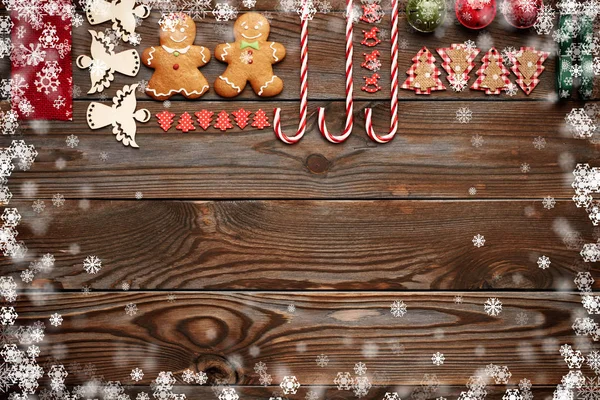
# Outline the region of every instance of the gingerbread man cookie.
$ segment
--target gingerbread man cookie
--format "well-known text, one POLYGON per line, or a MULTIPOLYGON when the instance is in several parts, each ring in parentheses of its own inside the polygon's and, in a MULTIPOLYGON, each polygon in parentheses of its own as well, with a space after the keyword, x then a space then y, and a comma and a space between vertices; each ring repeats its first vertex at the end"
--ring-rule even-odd
POLYGON ((146 88, 146 93, 157 100, 165 100, 176 94, 181 94, 187 98, 192 99, 198 98, 208 91, 209 87, 208 82, 198 68, 207 64, 210 59, 210 52, 206 47, 193 45, 196 34, 196 24, 187 14, 179 12, 164 15, 159 22, 160 28, 159 38, 161 46, 146 48, 142 55, 142 62, 147 66, 155 70, 146 88))
POLYGON ((215 48, 215 58, 228 64, 226 71, 216 79, 214 86, 216 93, 224 97, 234 97, 241 93, 248 81, 257 95, 263 97, 270 97, 279 94, 283 89, 283 81, 273 73, 272 65, 283 60, 286 52, 283 44, 267 41, 270 31, 269 21, 259 13, 249 12, 239 17, 234 25, 234 32, 235 42, 220 44, 215 48))

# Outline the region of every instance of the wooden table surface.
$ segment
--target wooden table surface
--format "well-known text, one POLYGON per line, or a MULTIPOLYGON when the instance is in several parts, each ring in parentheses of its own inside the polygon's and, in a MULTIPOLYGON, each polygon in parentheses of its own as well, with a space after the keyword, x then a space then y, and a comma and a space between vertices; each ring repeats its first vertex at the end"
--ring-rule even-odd
MULTIPOLYGON (((373 107, 376 132, 385 132, 389 123, 389 12, 380 26, 386 39, 378 48, 382 55, 382 91, 371 95, 360 90, 366 70, 359 68, 363 52, 373 50, 360 45, 364 23, 355 25, 355 130, 348 141, 337 146, 322 139, 317 124, 317 107, 326 107, 328 128, 338 132, 344 124, 344 5, 333 2, 333 12, 317 15, 309 24, 309 128, 301 143, 289 147, 276 139, 271 129, 217 130, 163 133, 154 119, 138 126, 138 149, 126 148, 115 140, 109 128, 91 131, 85 121, 85 109, 98 95, 87 95, 90 75, 74 66, 74 82, 83 93, 74 100, 74 122, 22 122, 21 134, 40 153, 30 171, 15 171, 8 182, 23 218, 18 230, 32 258, 21 262, 2 257, 0 276, 23 270, 33 258, 51 252, 56 258, 55 269, 33 281, 34 292, 20 297, 16 307, 23 321, 47 320, 56 311, 65 318, 61 327, 48 327, 42 350, 68 367, 93 363, 96 376, 130 385, 129 372, 136 367, 144 369, 145 379, 126 389, 134 393, 147 388, 160 371, 174 371, 178 380, 176 390, 193 399, 216 398, 210 383, 235 386, 242 399, 264 399, 276 392, 283 375, 295 375, 302 385, 296 400, 315 390, 321 399, 354 398, 351 391, 338 391, 333 382, 337 372, 352 372, 356 362, 365 362, 372 387, 365 399, 381 399, 385 391, 397 390, 404 397, 423 398, 417 388, 434 374, 440 387, 424 396, 456 398, 471 377, 491 363, 511 369, 510 387, 525 378, 532 380, 534 397, 550 395, 568 369, 559 353, 559 345, 576 342, 571 323, 584 312, 572 278, 589 267, 578 254, 583 243, 595 242, 598 236, 584 211, 572 202, 571 176, 576 163, 599 164, 597 144, 572 138, 565 128, 565 115, 582 101, 555 101, 555 58, 547 59, 539 86, 530 94, 489 96, 477 91, 455 92, 448 90, 423 97, 402 89, 399 106, 399 133, 391 143, 380 146, 369 140, 364 131, 364 108, 373 107), (209 374, 208 386, 187 386, 179 375, 187 368, 209 374), (88 254, 102 259, 102 269, 97 275, 86 274, 81 265, 88 254), (272 386, 261 387, 253 365, 264 362, 273 378, 272 386), (487 316, 483 303, 492 296, 504 304, 500 316, 487 316), (406 302, 407 314, 401 318, 392 317, 389 306, 397 299, 406 302), (471 122, 457 122, 456 111, 464 106, 472 111, 471 122), (542 271, 535 262, 544 254, 552 260, 550 268, 542 271), (53 207, 51 199, 58 192, 68 199, 62 208, 53 207), (440 351, 447 359, 442 366, 432 365, 431 354, 440 351), (70 149, 64 141, 72 133, 79 138, 79 146, 70 149), (39 216, 30 207, 39 198, 47 207, 39 216), (138 314, 129 317, 123 310, 128 303, 136 303, 138 314), (329 365, 320 368, 315 361, 319 354, 328 355, 329 365), (485 236, 485 245, 477 249, 471 241, 478 234, 485 236), (474 147, 470 141, 476 133, 484 138, 482 147, 474 147), (557 201, 550 211, 541 202, 548 195, 557 201), (537 150, 533 142, 542 136, 546 147, 537 150)), ((248 87, 237 99, 221 99, 212 90, 198 102, 172 98, 170 112, 255 110, 282 107, 282 126, 289 134, 297 129, 299 101, 299 17, 279 10, 275 1, 258 2, 257 10, 267 12, 272 22, 271 39, 287 46, 287 58, 274 69, 286 84, 283 93, 275 99, 258 99, 248 87)), ((400 18, 400 39, 408 41, 399 56, 400 83, 422 45, 432 50, 471 39, 482 45, 471 80, 491 42, 500 50, 508 46, 552 47, 551 37, 507 27, 501 14, 482 34, 460 27, 450 12, 446 25, 431 35, 411 31, 403 13, 400 18)), ((211 48, 230 39, 232 22, 218 23, 211 17, 198 23, 197 43, 211 48)), ((123 85, 149 79, 151 71, 144 66, 134 79, 119 74, 104 93, 109 100, 123 85)), ((142 48, 157 44, 157 12, 141 24, 142 48)), ((73 58, 89 52, 88 21, 73 34, 73 58)), ((155 114, 165 106, 138 92, 138 105, 155 114)), ((226 67, 213 59, 202 71, 211 83, 226 67)), ((500 399, 506 386, 490 384, 487 398, 500 399)), ((90 377, 80 371, 71 374, 66 382, 77 385, 90 377)), ((6 147, 12 138, 2 137, 6 147)))

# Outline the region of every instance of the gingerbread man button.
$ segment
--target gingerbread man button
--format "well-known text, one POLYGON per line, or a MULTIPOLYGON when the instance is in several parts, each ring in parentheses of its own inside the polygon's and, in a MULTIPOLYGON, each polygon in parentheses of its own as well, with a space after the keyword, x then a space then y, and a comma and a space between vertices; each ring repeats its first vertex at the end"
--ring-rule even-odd
POLYGON ((228 64, 226 71, 216 79, 214 86, 215 92, 224 97, 234 97, 240 94, 248 82, 257 95, 263 97, 270 97, 279 94, 283 89, 283 81, 273 73, 272 65, 284 60, 286 51, 282 44, 268 41, 270 26, 266 18, 259 13, 249 12, 239 17, 234 25, 234 32, 235 42, 220 44, 215 48, 215 56, 218 60, 228 64))
POLYGON ((146 93, 157 100, 165 100, 176 94, 180 94, 190 99, 198 98, 208 91, 209 87, 208 82, 198 68, 204 66, 210 59, 210 52, 206 47, 193 45, 196 34, 196 24, 187 14, 179 12, 164 15, 159 22, 160 30, 159 37, 161 46, 146 48, 142 55, 142 62, 147 66, 155 70, 146 88, 146 93))

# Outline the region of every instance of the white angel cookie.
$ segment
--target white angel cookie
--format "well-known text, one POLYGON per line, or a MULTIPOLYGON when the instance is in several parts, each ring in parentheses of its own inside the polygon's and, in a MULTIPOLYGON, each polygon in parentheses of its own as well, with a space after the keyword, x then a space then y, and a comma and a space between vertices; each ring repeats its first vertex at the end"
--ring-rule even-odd
POLYGON ((86 55, 80 55, 76 60, 77 66, 82 69, 89 69, 92 86, 88 94, 98 93, 109 87, 114 78, 114 73, 118 72, 127 76, 136 76, 139 71, 141 63, 139 53, 134 49, 127 50, 117 53, 114 52, 114 45, 104 33, 90 30, 92 41, 90 49, 91 57, 86 55))
POLYGON ((131 35, 135 33, 136 23, 136 17, 144 19, 150 15, 151 8, 146 5, 141 5, 135 6, 135 0, 90 0, 87 4, 85 9, 88 22, 92 25, 96 25, 108 21, 112 21, 112 27, 121 37, 124 42, 129 42, 131 35))
POLYGON ((92 102, 88 107, 86 117, 88 125, 91 129, 100 129, 109 125, 113 125, 113 133, 118 141, 122 142, 123 145, 138 148, 135 138, 137 126, 136 121, 144 123, 150 119, 151 113, 146 109, 140 109, 136 111, 137 103, 135 94, 138 84, 129 85, 125 85, 122 90, 118 90, 113 100, 113 106, 108 106, 102 103, 92 102))

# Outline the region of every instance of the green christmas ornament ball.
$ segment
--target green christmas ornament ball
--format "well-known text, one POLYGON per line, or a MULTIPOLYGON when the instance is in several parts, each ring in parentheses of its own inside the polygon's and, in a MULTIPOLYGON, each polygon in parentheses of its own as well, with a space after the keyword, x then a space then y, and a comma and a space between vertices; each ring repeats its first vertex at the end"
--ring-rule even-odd
POLYGON ((415 30, 422 32, 432 32, 443 23, 446 13, 446 4, 445 0, 408 0, 406 8, 407 21, 415 30))

